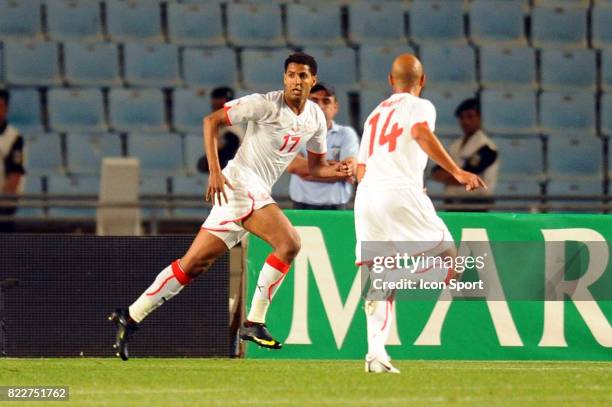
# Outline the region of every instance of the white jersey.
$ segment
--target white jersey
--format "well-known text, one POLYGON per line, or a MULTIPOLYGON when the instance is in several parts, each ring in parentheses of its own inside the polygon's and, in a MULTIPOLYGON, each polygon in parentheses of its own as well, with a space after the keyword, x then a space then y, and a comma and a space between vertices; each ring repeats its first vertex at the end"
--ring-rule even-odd
POLYGON ((434 132, 436 115, 435 107, 430 101, 412 95, 408 93, 396 93, 378 105, 366 120, 358 157, 358 164, 366 166, 365 175, 358 188, 371 187, 395 188, 414 187, 422 191, 424 173, 428 157, 411 135, 411 128, 418 123, 427 123, 430 129, 434 132))
POLYGON ((247 128, 244 139, 235 156, 227 165, 223 171, 225 175, 232 174, 247 183, 255 183, 269 193, 273 185, 304 145, 308 151, 317 154, 327 154, 326 137, 327 129, 325 116, 320 108, 308 99, 301 114, 296 115, 284 101, 284 91, 274 91, 264 94, 252 94, 226 103, 224 109, 231 125, 247 122, 247 128))

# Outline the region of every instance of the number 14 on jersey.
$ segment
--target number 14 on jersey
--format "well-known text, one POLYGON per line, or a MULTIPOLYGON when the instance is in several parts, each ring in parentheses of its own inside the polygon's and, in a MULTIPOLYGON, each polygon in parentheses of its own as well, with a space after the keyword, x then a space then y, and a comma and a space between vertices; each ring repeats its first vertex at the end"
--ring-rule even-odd
MULTIPOLYGON (((393 122, 391 129, 389 131, 388 129, 395 112, 393 108, 387 115, 383 126, 379 136, 379 145, 383 146, 388 143, 389 152, 393 152, 397 147, 397 138, 403 134, 403 128, 399 127, 397 122, 393 122)), ((378 136, 378 123, 381 116, 380 112, 371 117, 371 118, 368 122, 370 129, 369 151, 368 156, 371 156, 374 150, 377 134, 378 136)))

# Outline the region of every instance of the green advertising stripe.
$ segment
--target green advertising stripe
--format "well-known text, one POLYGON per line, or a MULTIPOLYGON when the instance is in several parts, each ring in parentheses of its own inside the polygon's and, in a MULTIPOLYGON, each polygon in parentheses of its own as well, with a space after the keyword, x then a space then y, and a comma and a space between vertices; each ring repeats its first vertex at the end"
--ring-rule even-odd
MULTIPOLYGON (((507 301, 472 301, 456 300, 451 303, 432 301, 396 301, 397 328, 396 343, 387 347, 393 359, 521 360, 612 360, 612 302, 609 297, 601 296, 606 301, 574 302, 568 298, 565 302, 521 301, 510 295, 507 301)), ((280 358, 361 359, 366 353, 366 325, 355 258, 355 238, 353 212, 347 211, 285 211, 301 235, 302 249, 274 299, 267 316, 267 324, 273 334, 286 343, 281 351, 268 351, 249 345, 247 353, 248 358, 280 358)), ((492 243, 498 276, 505 293, 545 286, 545 256, 543 246, 545 234, 569 240, 588 241, 596 237, 605 240, 605 258, 592 259, 588 257, 581 259, 580 267, 586 268, 591 260, 605 261, 605 272, 589 289, 594 294, 610 295, 612 284, 609 247, 612 240, 612 217, 605 215, 440 213, 458 245, 474 236, 492 243), (538 250, 523 259, 495 252, 495 242, 533 242, 538 250)), ((249 302, 261 267, 271 248, 260 239, 250 236, 247 257, 247 281, 249 302)), ((567 266, 566 276, 571 274, 567 266)))

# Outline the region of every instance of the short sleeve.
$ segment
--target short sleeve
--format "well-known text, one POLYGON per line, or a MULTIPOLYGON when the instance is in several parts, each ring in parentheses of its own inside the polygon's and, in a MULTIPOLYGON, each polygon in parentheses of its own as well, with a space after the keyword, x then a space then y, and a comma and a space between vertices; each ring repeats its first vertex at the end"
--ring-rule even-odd
POLYGON ((365 165, 367 160, 369 156, 369 142, 370 132, 366 132, 364 128, 364 130, 359 147, 357 159, 358 164, 362 164, 365 165))
POLYGON ((8 174, 25 174, 24 161, 24 156, 23 152, 24 148, 24 141, 22 136, 18 136, 5 159, 5 173, 8 174))
POLYGON ((350 157, 357 157, 359 149, 359 144, 358 137, 355 131, 350 127, 347 126, 343 128, 345 135, 342 142, 340 154, 340 160, 344 160, 350 157))
POLYGON ((430 129, 433 133, 435 130, 436 110, 433 104, 429 100, 421 99, 413 105, 413 108, 410 116, 412 121, 410 124, 410 128, 416 124, 421 123, 427 123, 430 129))
POLYGON ((316 117, 318 122, 318 126, 317 130, 314 135, 307 141, 306 145, 306 149, 311 153, 322 155, 327 153, 327 143, 326 139, 327 131, 327 127, 325 117, 322 111, 317 107, 316 113, 316 117))
POLYGON ((227 120, 231 126, 232 125, 250 121, 259 122, 266 121, 274 112, 274 104, 263 96, 265 95, 257 94, 251 94, 235 100, 225 103, 224 108, 227 120))

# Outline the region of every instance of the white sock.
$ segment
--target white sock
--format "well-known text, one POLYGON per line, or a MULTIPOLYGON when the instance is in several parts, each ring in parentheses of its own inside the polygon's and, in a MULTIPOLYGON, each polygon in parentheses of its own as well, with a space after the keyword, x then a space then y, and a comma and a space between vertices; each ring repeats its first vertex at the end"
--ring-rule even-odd
POLYGON ((368 350, 367 359, 378 358, 388 361, 389 357, 385 349, 385 344, 388 338, 392 324, 393 313, 392 308, 394 305, 394 295, 392 295, 385 301, 374 301, 366 300, 365 306, 367 325, 368 350))
POLYGON ((140 322, 148 315, 166 301, 170 299, 180 292, 186 284, 190 282, 191 278, 185 274, 180 265, 177 259, 172 264, 161 271, 158 275, 153 283, 129 308, 130 317, 136 322, 140 322))
POLYGON ((291 265, 285 263, 279 259, 274 254, 270 254, 266 260, 260 272, 255 290, 253 296, 250 310, 246 320, 259 323, 265 323, 267 311, 274 295, 278 289, 291 265))

